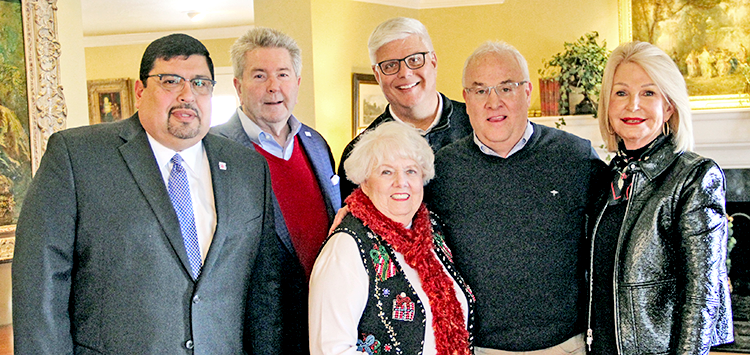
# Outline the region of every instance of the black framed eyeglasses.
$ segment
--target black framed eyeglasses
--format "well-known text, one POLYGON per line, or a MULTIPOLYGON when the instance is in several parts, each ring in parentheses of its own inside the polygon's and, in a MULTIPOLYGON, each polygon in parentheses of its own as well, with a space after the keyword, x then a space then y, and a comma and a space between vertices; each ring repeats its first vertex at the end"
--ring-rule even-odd
MULTIPOLYGON (((147 78, 153 77, 157 77, 160 86, 167 91, 172 92, 178 92, 183 90, 185 84, 188 80, 176 74, 155 74, 153 75, 148 75, 147 78)), ((189 81, 193 92, 198 95, 207 95, 211 94, 216 83, 216 81, 205 78, 195 78, 190 80, 189 81)))
POLYGON ((426 62, 426 55, 432 52, 420 52, 412 54, 404 58, 400 59, 395 59, 387 60, 377 63, 377 65, 382 73, 385 75, 394 75, 400 71, 400 63, 403 61, 407 68, 414 70, 418 69, 424 66, 426 62))

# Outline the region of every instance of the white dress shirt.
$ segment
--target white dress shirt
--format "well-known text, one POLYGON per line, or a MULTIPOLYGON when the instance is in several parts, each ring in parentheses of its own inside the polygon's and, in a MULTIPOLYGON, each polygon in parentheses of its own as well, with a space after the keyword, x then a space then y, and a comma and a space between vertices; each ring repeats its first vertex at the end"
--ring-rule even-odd
MULTIPOLYGON (((358 355, 366 353, 356 351, 356 344, 359 337, 357 329, 369 297, 369 278, 361 257, 357 243, 350 235, 340 232, 333 235, 323 248, 315 262, 311 276, 309 294, 309 322, 311 355, 358 355)), ((402 254, 394 251, 397 261, 408 281, 416 292, 424 307, 426 318, 424 340, 423 355, 433 355, 437 353, 432 322, 432 315, 428 297, 424 291, 418 273, 406 263, 402 254)), ((462 308, 465 322, 468 322, 468 303, 462 290, 451 276, 457 298, 462 308)), ((448 273, 444 266, 444 272, 448 273)))
POLYGON ((216 214, 211 174, 208 159, 201 140, 198 144, 184 150, 177 152, 166 147, 147 134, 153 152, 162 175, 166 187, 172 167, 170 160, 176 153, 180 154, 183 160, 183 165, 187 173, 196 227, 202 260, 204 262, 216 228, 216 214))

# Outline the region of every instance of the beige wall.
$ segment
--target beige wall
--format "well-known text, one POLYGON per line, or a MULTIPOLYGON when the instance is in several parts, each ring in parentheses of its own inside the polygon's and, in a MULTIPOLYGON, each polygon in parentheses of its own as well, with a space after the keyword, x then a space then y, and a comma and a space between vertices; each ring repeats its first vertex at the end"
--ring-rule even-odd
MULTIPOLYGON (((128 78, 137 79, 139 75, 140 60, 148 43, 137 44, 113 46, 91 47, 85 48, 86 76, 86 80, 128 78)), ((224 39, 204 40, 202 41, 209 51, 211 55, 215 67, 226 66, 230 66, 231 62, 229 58, 229 48, 236 38, 224 39)))
POLYGON ((417 17, 417 11, 407 9, 343 0, 314 0, 313 13, 314 53, 316 78, 315 87, 316 98, 315 103, 315 111, 317 123, 316 129, 327 139, 337 163, 344 148, 352 138, 352 72, 371 73, 367 41, 372 30, 380 23, 391 17, 400 16, 417 17))
POLYGON ((313 53, 311 9, 310 0, 254 0, 254 7, 255 25, 278 29, 296 40, 300 48, 303 61, 302 66, 300 91, 298 97, 298 102, 294 109, 293 113, 300 121, 313 127, 317 127, 314 109, 314 92, 313 87, 315 75, 313 68, 313 53))
POLYGON ((81 6, 79 0, 59 0, 57 3, 58 37, 61 44, 60 69, 61 69, 60 80, 66 101, 68 117, 67 127, 73 127, 88 124, 88 112, 86 78, 86 73, 84 67, 85 62, 83 44, 83 37, 81 19, 81 6))
POLYGON ((618 15, 617 0, 594 1, 584 0, 551 1, 545 0, 525 0, 523 1, 507 1, 503 4, 422 10, 419 18, 429 30, 439 61, 438 89, 453 99, 463 101, 461 82, 462 70, 465 60, 477 46, 488 40, 502 40, 516 47, 525 57, 529 65, 531 80, 534 87, 533 108, 539 109, 538 84, 538 69, 542 67, 542 61, 563 50, 564 42, 574 42, 587 32, 598 31, 601 39, 605 39, 611 50, 618 44, 618 15))
MULTIPOLYGON (((517 47, 526 57, 529 63, 532 82, 536 87, 538 77, 537 72, 545 59, 562 50, 564 41, 573 42, 586 32, 599 31, 601 39, 607 39, 608 47, 613 48, 618 42, 617 0, 594 2, 586 0, 571 0, 563 2, 552 2, 544 0, 507 1, 503 4, 418 10, 345 0, 255 0, 256 25, 278 28, 296 39, 302 48, 303 58, 302 82, 298 104, 293 112, 300 120, 316 128, 328 141, 337 160, 351 137, 351 73, 371 73, 367 49, 367 40, 372 29, 381 22, 396 15, 418 18, 426 25, 432 37, 438 57, 438 89, 454 99, 462 101, 460 80, 464 60, 478 45, 487 40, 504 40, 517 47)), ((86 76, 88 80, 126 77, 137 78, 140 58, 147 44, 135 45, 85 48, 86 76)), ((228 50, 235 38, 219 40, 204 40, 217 66, 230 66, 228 50)), ((536 89, 531 107, 540 107, 536 89)))

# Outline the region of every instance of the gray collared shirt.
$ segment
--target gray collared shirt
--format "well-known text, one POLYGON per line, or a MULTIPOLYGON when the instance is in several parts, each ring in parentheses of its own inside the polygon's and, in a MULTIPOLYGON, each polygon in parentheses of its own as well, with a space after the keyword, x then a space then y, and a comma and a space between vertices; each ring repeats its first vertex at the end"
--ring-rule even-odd
POLYGON ((507 156, 503 157, 497 153, 492 149, 480 141, 475 132, 473 134, 473 138, 475 143, 484 154, 497 157, 506 158, 519 151, 524 147, 532 135, 534 131, 533 126, 530 121, 527 120, 527 125, 524 134, 518 142, 514 146, 509 152, 507 156))
POLYGON ((237 111, 244 130, 252 142, 258 145, 267 152, 281 159, 288 160, 292 157, 294 142, 294 138, 301 128, 301 123, 292 114, 287 121, 290 128, 290 132, 283 147, 277 143, 271 134, 265 132, 242 111, 240 106, 237 111))

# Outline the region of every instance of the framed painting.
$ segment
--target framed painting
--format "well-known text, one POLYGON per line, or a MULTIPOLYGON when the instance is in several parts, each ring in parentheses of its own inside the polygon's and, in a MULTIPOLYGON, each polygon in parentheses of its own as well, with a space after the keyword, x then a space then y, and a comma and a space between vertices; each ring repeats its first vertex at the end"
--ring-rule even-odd
POLYGON ((672 57, 685 78, 691 99, 691 108, 698 109, 736 108, 750 106, 748 95, 750 79, 750 28, 746 24, 750 19, 750 2, 728 0, 702 1, 679 0, 618 0, 619 12, 620 42, 636 40, 652 43, 672 57))
POLYGON ((369 74, 354 73, 352 77, 352 106, 353 112, 352 117, 353 121, 352 126, 352 132, 353 138, 361 132, 381 114, 385 111, 388 103, 377 82, 374 75, 369 74))
POLYGON ((0 0, 0 127, 0 138, 5 142, 0 149, 0 262, 12 262, 15 237, 15 227, 27 188, 44 152, 49 135, 65 127, 66 108, 61 86, 58 81, 60 46, 57 37, 55 0, 0 0))
POLYGON ((105 122, 113 122, 121 119, 130 117, 134 112, 133 91, 132 80, 128 78, 120 79, 96 80, 87 80, 89 111, 89 120, 90 124, 95 124, 105 122))

